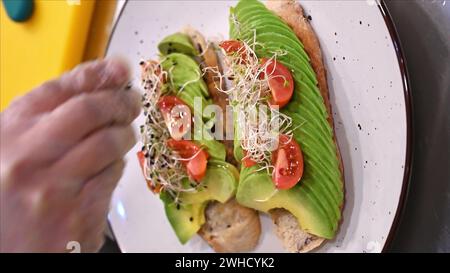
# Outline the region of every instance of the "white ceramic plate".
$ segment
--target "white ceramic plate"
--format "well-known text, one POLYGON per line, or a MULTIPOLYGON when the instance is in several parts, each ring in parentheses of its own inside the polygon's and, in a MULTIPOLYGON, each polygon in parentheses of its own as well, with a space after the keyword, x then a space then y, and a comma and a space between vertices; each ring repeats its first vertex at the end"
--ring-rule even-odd
MULTIPOLYGON (((320 39, 328 72, 328 78, 337 137, 345 168, 346 199, 342 223, 337 237, 320 248, 319 252, 379 252, 385 246, 399 208, 408 176, 409 158, 409 101, 407 93, 407 80, 404 74, 401 57, 389 19, 381 5, 368 1, 300 1, 311 18, 311 22, 320 39)), ((139 79, 138 64, 141 58, 151 58, 156 56, 158 43, 164 36, 176 32, 188 23, 209 37, 228 37, 228 8, 236 3, 228 1, 128 1, 123 10, 111 38, 108 55, 124 55, 133 64, 135 79, 139 79)), ((139 144, 126 156, 128 163, 113 197, 109 220, 121 250, 125 252, 211 252, 209 246, 197 236, 183 246, 179 243, 166 218, 161 201, 148 190, 141 173, 136 156, 139 144)), ((255 252, 284 252, 282 245, 272 231, 272 223, 268 217, 262 216, 263 232, 255 252)), ((136 129, 145 120, 141 116, 133 123, 136 129)), ((134 85, 140 86, 137 80, 134 85)))

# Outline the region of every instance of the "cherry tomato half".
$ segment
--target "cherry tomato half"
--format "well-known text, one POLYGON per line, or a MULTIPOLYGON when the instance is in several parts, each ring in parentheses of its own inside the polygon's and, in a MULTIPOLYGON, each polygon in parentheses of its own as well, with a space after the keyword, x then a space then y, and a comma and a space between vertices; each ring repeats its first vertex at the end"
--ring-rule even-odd
POLYGON ((209 156, 207 152, 198 145, 191 141, 185 140, 179 140, 169 139, 167 142, 168 147, 177 152, 182 159, 181 161, 186 168, 189 177, 197 182, 200 182, 204 176, 206 172, 207 164, 207 160, 209 156))
POLYGON ((240 63, 242 64, 246 62, 247 58, 247 54, 244 46, 242 42, 237 40, 227 40, 220 43, 219 42, 219 47, 223 48, 225 52, 227 55, 231 55, 236 52, 239 53, 241 58, 240 63))
POLYGON ((242 160, 242 164, 246 167, 248 168, 253 166, 257 164, 256 162, 251 159, 251 158, 247 156, 247 152, 245 150, 244 152, 244 158, 242 160))
POLYGON ((163 116, 164 120, 172 138, 176 140, 180 140, 186 133, 188 133, 191 127, 191 112, 188 106, 180 99, 175 96, 163 96, 157 104, 163 116))
POLYGON ((231 54, 236 52, 240 52, 244 50, 243 43, 237 40, 228 40, 224 41, 223 40, 220 44, 219 42, 219 47, 223 48, 224 50, 227 54, 231 54))
POLYGON ((272 153, 272 161, 275 167, 272 177, 272 179, 275 184, 276 188, 281 189, 289 189, 296 185, 300 180, 303 174, 303 170, 304 166, 303 162, 303 158, 300 146, 293 138, 291 139, 285 135, 280 135, 279 140, 279 145, 277 150, 272 153))
POLYGON ((268 59, 262 58, 262 65, 266 65, 266 63, 269 62, 266 67, 265 72, 263 76, 268 78, 269 87, 271 91, 271 97, 269 101, 269 105, 276 105, 281 108, 287 104, 290 100, 293 94, 294 88, 294 81, 291 73, 288 68, 279 62, 275 60, 268 59))

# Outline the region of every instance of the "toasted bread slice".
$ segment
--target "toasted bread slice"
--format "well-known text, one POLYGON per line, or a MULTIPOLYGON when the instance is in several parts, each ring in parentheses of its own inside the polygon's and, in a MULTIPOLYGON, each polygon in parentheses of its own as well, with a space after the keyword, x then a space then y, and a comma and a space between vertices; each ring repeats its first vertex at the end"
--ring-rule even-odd
MULTIPOLYGON (((200 236, 211 245, 216 252, 239 252, 250 251, 257 245, 261 231, 261 226, 258 212, 252 209, 241 206, 233 199, 226 203, 212 202, 208 205, 205 211, 206 221, 199 232, 200 236)), ((201 55, 200 63, 201 67, 216 67, 220 70, 218 59, 213 46, 207 43, 204 37, 197 31, 191 27, 187 27, 182 31, 189 36, 193 44, 201 55)), ((213 72, 207 72, 204 78, 209 90, 209 92, 215 104, 220 106, 224 113, 228 102, 228 96, 216 88, 220 85, 220 81, 216 78, 213 72)), ((237 165, 233 153, 233 142, 228 140, 224 140, 227 152, 227 162, 237 165)))
POLYGON ((270 211, 271 216, 276 228, 275 231, 278 236, 283 242, 283 246, 290 252, 298 252, 302 253, 307 252, 321 245, 325 239, 310 234, 302 230, 299 226, 297 218, 288 211, 284 209, 274 209, 270 211))
MULTIPOLYGON (((323 59, 319 41, 313 29, 305 15, 301 6, 296 0, 268 0, 266 3, 267 8, 272 11, 282 19, 291 28, 302 43, 306 52, 310 58, 310 62, 318 80, 318 86, 326 107, 328 114, 328 121, 331 127, 334 130, 333 118, 329 96, 327 81, 326 70, 323 59)), ((321 245, 324 239, 307 233, 301 229, 296 218, 290 213, 283 209, 275 209, 270 212, 275 225, 276 233, 283 242, 285 248, 291 252, 307 252, 321 245)), ((339 161, 341 176, 341 181, 343 181, 343 169, 342 160, 339 151, 337 144, 337 156, 339 161)), ((334 135, 334 141, 336 145, 336 140, 334 135)))
POLYGON ((258 212, 252 209, 241 206, 234 198, 226 203, 222 204, 218 202, 211 202, 207 207, 205 211, 206 221, 199 232, 200 236, 211 245, 216 252, 244 252, 253 250, 258 243, 261 231, 261 226, 258 212))

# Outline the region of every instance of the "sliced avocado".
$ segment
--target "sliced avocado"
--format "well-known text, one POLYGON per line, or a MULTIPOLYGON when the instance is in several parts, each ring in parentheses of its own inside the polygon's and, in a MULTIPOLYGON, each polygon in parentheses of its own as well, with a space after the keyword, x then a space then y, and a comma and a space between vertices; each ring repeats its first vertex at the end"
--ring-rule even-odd
POLYGON ((208 168, 205 176, 201 182, 201 189, 196 192, 182 192, 179 196, 179 204, 175 203, 173 198, 166 192, 161 192, 160 197, 164 204, 166 215, 179 240, 183 244, 187 242, 201 227, 205 222, 205 218, 204 211, 209 201, 214 200, 223 203, 227 201, 234 196, 237 186, 238 176, 236 176, 237 170, 231 165, 223 161, 215 160, 208 161, 208 168))
POLYGON ((202 119, 194 116, 194 124, 192 132, 193 132, 193 140, 201 146, 205 148, 211 158, 217 160, 225 161, 226 155, 226 149, 224 144, 214 139, 213 137, 207 129, 202 119))
POLYGON ((223 164, 217 162, 221 161, 215 161, 211 162, 208 162, 208 168, 204 178, 201 182, 201 188, 197 192, 193 193, 189 192, 185 192, 181 193, 179 197, 181 202, 185 204, 202 203, 211 200, 215 200, 224 203, 230 199, 235 193, 237 186, 238 181, 232 171, 225 167, 224 161, 223 164))
MULTIPOLYGON (((329 218, 324 212, 321 202, 316 199, 305 187, 295 187, 289 190, 277 190, 274 185, 270 176, 263 172, 256 172, 247 174, 246 178, 240 180, 236 196, 236 200, 241 204, 247 207, 253 208, 264 212, 268 212, 272 209, 277 208, 283 208, 291 212, 297 218, 302 229, 313 234, 320 234, 319 236, 330 239, 334 237, 334 229, 338 223, 329 218)), ((256 171, 257 167, 247 168, 256 171)), ((303 178, 301 183, 306 183, 303 178)))
POLYGON ((239 132, 239 127, 238 127, 236 122, 238 113, 234 109, 233 114, 234 134, 233 142, 234 150, 233 148, 233 153, 234 157, 239 164, 244 156, 243 148, 242 150, 241 146, 239 132))
MULTIPOLYGON (((204 209, 209 201, 214 200, 224 203, 233 197, 236 191, 239 174, 235 167, 225 162, 226 152, 225 145, 205 135, 209 133, 205 129, 204 123, 211 117, 202 116, 204 107, 212 103, 207 98, 209 94, 207 86, 203 79, 199 65, 188 55, 195 56, 197 53, 191 43, 188 36, 180 33, 176 33, 165 38, 158 46, 160 52, 164 55, 161 62, 162 69, 168 73, 168 80, 164 88, 175 95, 188 105, 195 112, 194 98, 201 98, 201 115, 194 115, 196 123, 201 125, 199 131, 194 125, 194 141, 206 149, 210 157, 206 173, 197 192, 182 192, 178 197, 179 202, 175 202, 172 196, 165 192, 160 193, 160 197, 164 204, 166 215, 180 242, 184 244, 201 228, 205 221, 204 209)), ((182 184, 189 188, 189 179, 182 184)))
POLYGON ((209 155, 212 159, 221 160, 225 160, 226 156, 226 149, 223 143, 213 139, 209 140, 210 139, 204 139, 200 140, 197 140, 198 143, 205 148, 209 155))
POLYGON ((217 167, 226 169, 228 171, 233 175, 237 183, 239 180, 240 175, 238 169, 233 165, 229 163, 224 160, 216 160, 212 159, 207 162, 210 164, 217 167))
POLYGON ((201 94, 205 97, 209 96, 208 88, 202 77, 202 73, 198 64, 190 57, 184 54, 178 53, 172 53, 162 58, 161 65, 164 71, 168 72, 168 83, 175 93, 180 94, 183 92, 193 89, 195 91, 190 91, 192 92, 201 91, 196 94, 201 94))
MULTIPOLYGON (((265 8, 263 4, 255 0, 239 1, 237 6, 231 10, 230 22, 237 21, 236 25, 231 22, 230 33, 232 38, 247 41, 254 38, 262 45, 255 48, 256 55, 261 58, 271 57, 275 51, 282 49, 286 50, 286 55, 278 56, 277 60, 290 69, 295 83, 294 94, 289 104, 283 108, 282 112, 292 118, 292 127, 295 128, 294 137, 302 149, 304 160, 304 170, 303 177, 297 185, 288 190, 276 190, 270 176, 264 171, 256 172, 257 167, 248 168, 242 167, 239 184, 236 196, 238 202, 248 207, 267 212, 274 208, 284 208, 292 213, 297 219, 301 227, 312 234, 329 239, 334 238, 341 216, 341 209, 344 197, 342 180, 336 153, 337 148, 333 140, 333 131, 327 120, 328 116, 323 99, 317 86, 317 78, 301 43, 290 28, 277 16, 265 8)), ((242 150, 235 147, 235 156, 242 156, 242 150)))
POLYGON ((189 37, 187 35, 180 33, 176 33, 166 37, 158 44, 158 48, 161 54, 163 55, 167 55, 175 52, 189 55, 194 56, 198 55, 197 51, 192 44, 189 37))
MULTIPOLYGON (((167 72, 169 78, 167 83, 178 98, 179 98, 190 107, 192 111, 195 111, 195 98, 200 99, 201 105, 201 112, 194 112, 193 115, 202 115, 204 120, 209 119, 203 109, 212 103, 205 98, 209 94, 206 84, 202 78, 200 69, 197 63, 187 55, 179 53, 172 53, 164 57, 161 63, 163 70, 167 72)), ((203 133, 202 137, 195 137, 201 132, 194 131, 194 138, 200 145, 205 146, 210 156, 215 159, 224 160, 226 156, 225 146, 221 143, 215 140, 203 137, 207 132, 203 133)), ((203 129, 204 125, 200 127, 203 129)))
POLYGON ((161 200, 163 200, 166 215, 180 242, 184 245, 194 235, 195 235, 200 228, 205 222, 204 212, 207 202, 191 204, 178 204, 174 202, 171 196, 165 192, 162 192, 160 195, 161 200))
POLYGON ((241 162, 243 157, 244 157, 244 153, 240 143, 238 139, 236 138, 234 138, 233 143, 234 147, 233 154, 236 161, 240 163, 241 162))

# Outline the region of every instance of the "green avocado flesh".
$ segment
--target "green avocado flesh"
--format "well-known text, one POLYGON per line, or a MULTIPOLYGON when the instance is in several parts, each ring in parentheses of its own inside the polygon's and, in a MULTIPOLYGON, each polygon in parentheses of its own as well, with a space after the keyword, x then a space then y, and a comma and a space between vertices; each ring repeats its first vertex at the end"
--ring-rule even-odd
MULTIPOLYGON (((288 53, 276 59, 291 70, 295 83, 294 94, 289 104, 282 109, 283 113, 291 117, 293 122, 292 127, 297 128, 294 132, 294 137, 301 147, 304 159, 304 170, 303 177, 297 185, 288 190, 276 190, 270 176, 264 171, 257 172, 258 167, 246 168, 242 166, 236 198, 242 205, 266 212, 275 208, 283 208, 289 211, 297 218, 302 229, 312 234, 329 239, 335 236, 341 216, 341 209, 343 202, 343 184, 336 154, 336 146, 333 140, 333 131, 327 120, 328 116, 323 99, 317 86, 316 76, 309 62, 309 57, 305 52, 302 44, 293 32, 280 18, 270 11, 261 2, 254 0, 241 0, 235 8, 231 8, 230 25, 230 38, 239 40, 252 41, 256 32, 256 42, 260 44, 255 50, 258 57, 272 57, 275 51, 283 50, 288 53)), ((238 160, 243 156, 239 143, 235 142, 235 155, 238 160)))
POLYGON ((238 172, 234 166, 226 162, 217 160, 210 160, 208 163, 208 168, 206 173, 197 192, 193 193, 187 192, 180 193, 179 198, 179 204, 175 203, 172 197, 165 192, 160 193, 160 197, 164 204, 166 215, 179 240, 182 244, 186 243, 201 227, 205 221, 204 211, 208 202, 212 200, 218 201, 222 203, 226 202, 235 195, 237 184, 239 179, 238 172))
MULTIPOLYGON (((203 116, 200 112, 199 119, 195 121, 202 126, 193 126, 194 141, 206 149, 210 157, 208 161, 207 171, 196 192, 182 192, 178 197, 178 204, 167 192, 161 192, 160 197, 164 204, 165 212, 168 219, 180 242, 184 244, 198 231, 205 221, 204 211, 209 201, 226 202, 235 195, 239 178, 239 173, 237 169, 225 161, 226 154, 225 145, 211 138, 209 131, 205 130, 205 125, 211 117, 203 116)), ((202 77, 199 65, 193 58, 197 53, 190 41, 189 37, 183 34, 177 33, 166 37, 158 46, 161 54, 161 68, 168 73, 168 80, 166 86, 171 95, 175 95, 188 105, 194 111, 194 97, 201 98, 202 112, 204 107, 210 104, 208 89, 202 77)), ((190 187, 187 179, 186 187, 190 187)))
POLYGON ((188 36, 180 33, 176 33, 165 37, 158 47, 162 56, 161 66, 163 70, 168 72, 168 88, 179 98, 189 106, 191 110, 195 110, 194 103, 194 98, 200 98, 202 112, 196 114, 203 117, 201 126, 194 128, 194 140, 206 148, 209 155, 214 159, 225 160, 226 154, 225 146, 220 142, 214 140, 210 137, 209 132, 205 130, 203 122, 208 120, 211 117, 202 116, 204 108, 212 103, 207 98, 209 95, 207 86, 201 76, 202 73, 198 64, 192 57, 186 54, 195 55, 195 50, 190 41, 188 36), (170 50, 166 49, 170 46, 170 50))
POLYGON ((192 45, 190 39, 187 35, 180 33, 176 33, 166 37, 158 44, 158 48, 160 52, 164 55, 167 55, 173 52, 177 52, 193 56, 198 55, 197 51, 195 49, 192 45))

